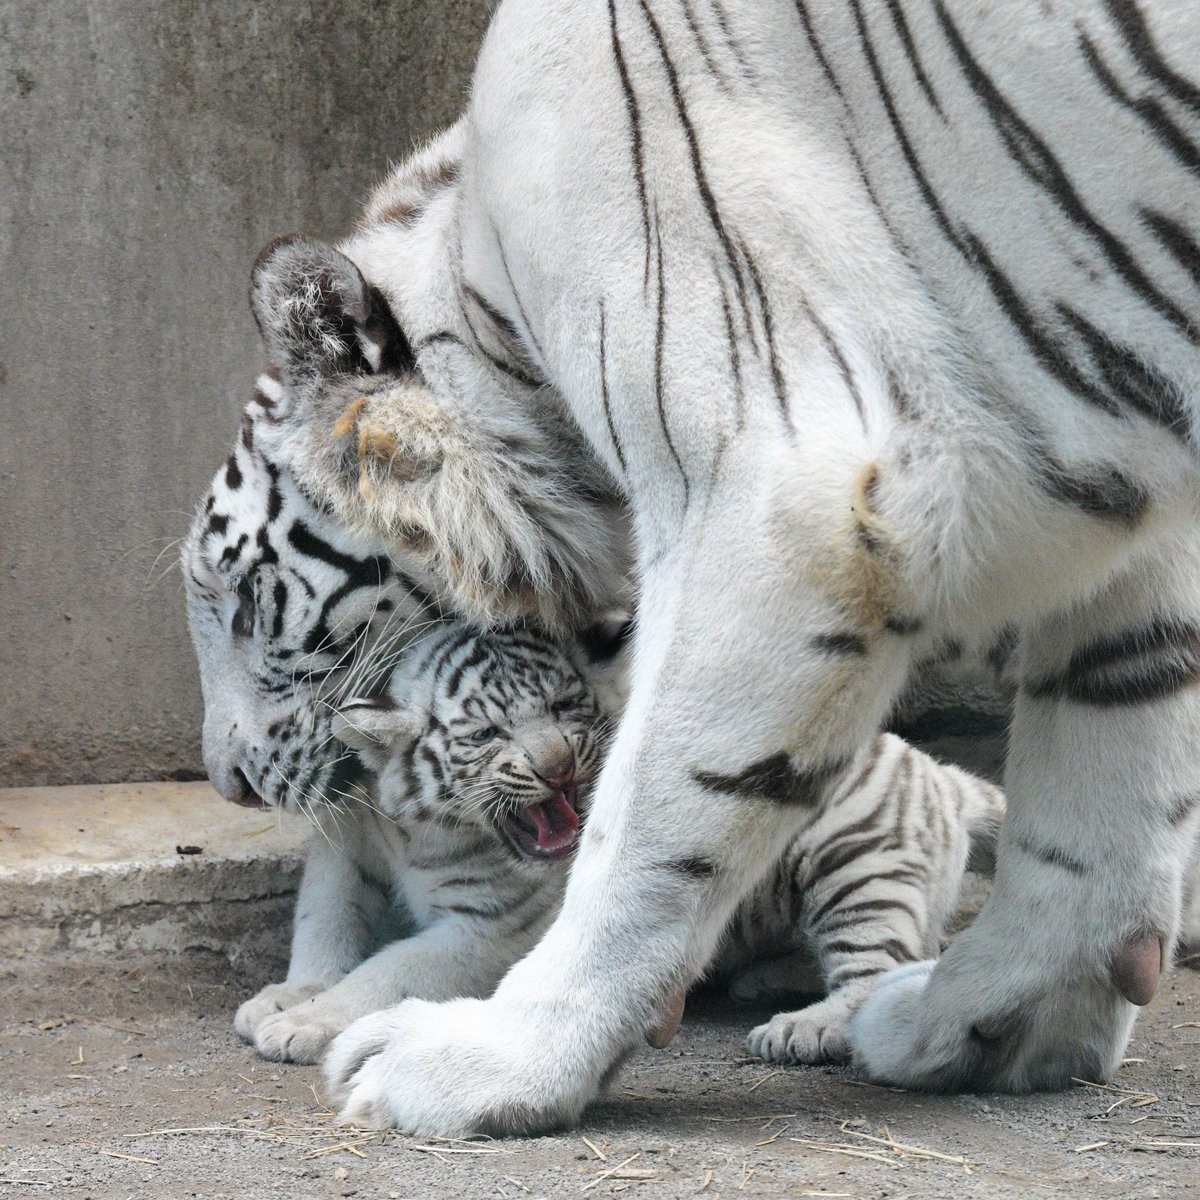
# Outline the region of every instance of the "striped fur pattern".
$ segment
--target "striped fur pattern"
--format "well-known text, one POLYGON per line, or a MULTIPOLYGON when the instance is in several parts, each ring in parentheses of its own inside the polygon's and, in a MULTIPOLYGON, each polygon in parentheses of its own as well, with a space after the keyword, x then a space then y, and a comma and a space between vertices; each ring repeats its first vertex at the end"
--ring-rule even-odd
POLYGON ((360 768, 356 758, 332 741, 331 720, 335 705, 352 694, 369 693, 383 682, 408 641, 443 613, 434 582, 421 576, 420 563, 404 563, 391 542, 339 526, 279 463, 274 442, 286 405, 279 377, 264 374, 243 414, 240 435, 196 513, 182 551, 190 630, 198 658, 205 711, 203 750, 206 769, 216 789, 228 799, 247 806, 275 806, 304 812, 316 821, 326 803, 342 801, 360 768))
POLYGON ((324 813, 323 838, 312 842, 298 904, 288 980, 267 987, 238 1010, 234 1027, 268 1059, 315 1062, 330 1039, 355 1019, 415 995, 430 1000, 488 995, 505 972, 535 944, 557 912, 569 859, 604 744, 605 727, 596 693, 583 673, 592 667, 582 647, 569 654, 548 639, 523 631, 483 633, 459 620, 438 625, 412 643, 378 695, 344 701, 333 720, 337 736, 359 754, 371 773, 356 791, 361 803, 324 813))
MULTIPOLYGON (((316 825, 297 906, 289 977, 241 1005, 234 1025, 267 1059, 314 1062, 330 1038, 356 1018, 413 995, 429 999, 486 994, 549 925, 565 887, 565 866, 606 736, 623 704, 628 664, 617 652, 628 625, 619 611, 587 627, 568 651, 529 629, 488 633, 448 617, 429 591, 397 565, 394 546, 370 544, 310 501, 272 453, 285 412, 279 381, 266 375, 245 414, 241 437, 197 515, 187 553, 192 619, 206 685, 206 743, 213 780, 235 800, 299 809, 316 825), (261 722, 260 742, 237 742, 249 715, 261 722), (233 756, 233 781, 220 772, 233 756)), ((739 909, 712 968, 742 1000, 770 992, 831 994, 823 1003, 777 1019, 751 1038, 755 1051, 775 1060, 816 1062, 845 1056, 847 1023, 871 979, 889 966, 935 954, 962 875, 968 839, 991 846, 1003 805, 997 790, 938 764, 892 737, 881 737, 863 772, 820 805, 771 875, 739 909)), ((675 869, 702 876, 710 864, 686 858, 675 869)))
POLYGON ((860 770, 830 791, 765 880, 741 903, 722 938, 713 969, 718 973, 732 972, 730 991, 737 999, 806 991, 824 998, 797 1011, 782 1013, 749 1034, 748 1049, 769 1061, 784 1063, 840 1062, 850 1057, 850 1021, 875 982, 891 968, 936 957, 941 951, 947 923, 955 907, 967 865, 985 860, 993 848, 1005 809, 1001 790, 959 769, 942 764, 889 733, 878 735, 860 770))
MULTIPOLYGON (((239 1009, 235 1028, 267 1058, 310 1063, 350 1021, 411 996, 433 999, 487 995, 509 967, 530 950, 557 913, 577 832, 620 684, 620 665, 575 647, 570 656, 547 638, 526 631, 486 634, 452 621, 413 643, 381 696, 344 703, 333 722, 339 738, 358 751, 377 781, 352 815, 327 822, 332 845, 314 844, 297 912, 297 946, 287 983, 270 986, 239 1009), (326 989, 312 983, 315 964, 334 960, 343 946, 376 947, 403 915, 411 926, 326 989), (338 946, 318 946, 315 931, 337 939, 338 946), (389 899, 383 912, 373 899, 380 888, 389 899)), ((890 734, 879 736, 862 770, 820 804, 769 876, 738 908, 710 969, 739 1000, 805 992, 824 1000, 778 1017, 750 1034, 751 1051, 771 1061, 816 1063, 846 1059, 850 1020, 875 979, 891 968, 938 954, 972 846, 985 854, 993 846, 1004 808, 1000 791, 957 769, 941 765, 890 734)), ((703 877, 713 866, 702 859, 680 859, 671 868, 685 877, 703 877)))
MULTIPOLYGON (((1200 654, 1199 464, 1200 140, 1200 23, 1192 7, 1161 0, 985 4, 970 0, 759 0, 734 6, 660 0, 504 0, 485 39, 464 120, 387 184, 347 251, 388 297, 424 371, 438 354, 458 407, 485 421, 496 405, 561 406, 624 492, 633 526, 639 615, 629 706, 613 740, 558 920, 486 1001, 412 1002, 354 1025, 333 1044, 327 1070, 352 1119, 424 1133, 533 1130, 574 1120, 626 1052, 709 960, 732 913, 831 788, 857 770, 913 663, 953 641, 984 648, 1007 626, 1016 631, 1017 696, 995 891, 981 917, 932 968, 911 965, 879 983, 851 1031, 856 1060, 870 1077, 911 1086, 1025 1090, 1109 1076, 1178 941, 1200 823, 1200 654), (713 867, 693 874, 670 866, 688 859, 713 867)), ((407 485, 378 474, 365 501, 353 471, 321 475, 363 525, 381 527, 407 485)))
POLYGON ((578 625, 622 596, 626 567, 621 514, 602 472, 582 459, 561 418, 543 415, 535 402, 518 412, 496 406, 484 421, 466 420, 445 384, 446 365, 435 347, 424 346, 423 372, 385 297, 336 249, 302 239, 283 237, 266 248, 252 271, 252 308, 273 362, 243 414, 241 435, 194 518, 182 552, 189 617, 205 701, 204 760, 216 789, 236 803, 303 808, 315 816, 324 802, 342 802, 357 766, 353 756, 328 753, 330 715, 337 702, 380 687, 411 638, 461 605, 490 623, 519 620, 533 609, 535 595, 555 598, 536 606, 543 625, 561 630, 578 625), (387 508, 380 528, 345 516, 375 496, 374 475, 406 483, 402 501, 387 508), (350 492, 330 492, 326 479, 353 476, 350 492), (297 459, 306 465, 303 485, 292 468, 297 459))

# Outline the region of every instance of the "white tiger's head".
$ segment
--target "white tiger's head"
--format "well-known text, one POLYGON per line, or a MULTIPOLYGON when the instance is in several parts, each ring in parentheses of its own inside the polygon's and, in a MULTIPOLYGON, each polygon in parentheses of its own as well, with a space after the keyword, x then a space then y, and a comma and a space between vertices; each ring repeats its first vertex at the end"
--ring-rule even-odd
POLYGON ((408 636, 441 614, 434 583, 392 543, 348 527, 299 485, 293 471, 298 427, 308 429, 313 406, 389 384, 411 366, 411 353, 385 302, 346 258, 329 248, 307 254, 308 243, 282 241, 269 246, 259 264, 289 248, 290 272, 255 270, 253 307, 277 369, 259 379, 256 395, 244 411, 240 436, 197 512, 182 551, 189 624, 199 663, 204 705, 203 755, 208 774, 220 794, 240 804, 304 807, 314 800, 336 800, 360 765, 329 733, 332 705, 381 684, 408 636))
POLYGON ((579 643, 568 651, 547 638, 527 630, 482 633, 461 621, 434 632, 397 667, 384 695, 343 704, 333 722, 336 736, 359 753, 378 777, 377 803, 386 814, 404 822, 434 821, 457 828, 499 833, 518 860, 533 863, 556 862, 573 852, 592 783, 600 765, 610 723, 599 691, 588 675, 612 661, 624 632, 605 632, 603 645, 579 643))

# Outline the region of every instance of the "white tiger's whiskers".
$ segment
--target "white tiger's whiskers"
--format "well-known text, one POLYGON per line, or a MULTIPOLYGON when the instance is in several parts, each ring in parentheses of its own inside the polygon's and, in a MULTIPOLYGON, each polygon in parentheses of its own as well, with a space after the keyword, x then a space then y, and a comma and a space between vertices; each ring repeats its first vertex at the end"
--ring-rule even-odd
POLYGON ((352 783, 350 792, 332 788, 334 794, 352 803, 366 808, 385 820, 393 822, 395 818, 372 802, 370 792, 362 785, 352 783))
POLYGON ((280 767, 276 760, 272 760, 270 766, 284 783, 288 793, 293 799, 297 809, 315 828, 332 848, 337 849, 337 845, 330 837, 322 821, 316 816, 316 806, 322 803, 321 798, 300 790, 280 767))

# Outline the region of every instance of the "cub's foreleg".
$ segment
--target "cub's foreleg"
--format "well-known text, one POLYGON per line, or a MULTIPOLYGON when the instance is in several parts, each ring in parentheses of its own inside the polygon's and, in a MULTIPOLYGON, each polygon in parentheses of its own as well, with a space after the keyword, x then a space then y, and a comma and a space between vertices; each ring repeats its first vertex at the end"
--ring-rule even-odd
POLYGON ((415 934, 384 947, 329 988, 309 997, 301 996, 291 1007, 260 1020, 252 1038, 260 1054, 269 1059, 302 1063, 316 1062, 331 1039, 354 1021, 412 997, 435 1001, 488 995, 509 968, 533 946, 553 916, 554 895, 534 896, 525 901, 526 912, 511 931, 503 914, 476 916, 454 914, 415 934))
POLYGON ((852 1033, 855 1060, 871 1077, 911 1087, 1023 1090, 1068 1087, 1072 1078, 1104 1080, 1118 1067, 1138 1006, 1148 1003, 1175 948, 1188 870, 1200 825, 1200 584, 1200 558, 1195 541, 1158 547, 1080 608, 1045 621, 1025 637, 1008 775, 1009 815, 1001 834, 994 892, 975 924, 955 941, 938 964, 909 967, 884 978, 858 1015, 852 1033))
POLYGON ((384 885, 366 874, 358 860, 356 838, 326 816, 326 831, 317 830, 307 848, 304 871, 296 903, 288 974, 285 982, 269 985, 239 1007, 234 1022, 238 1035, 253 1043, 263 1021, 330 988, 360 964, 397 921, 384 885))

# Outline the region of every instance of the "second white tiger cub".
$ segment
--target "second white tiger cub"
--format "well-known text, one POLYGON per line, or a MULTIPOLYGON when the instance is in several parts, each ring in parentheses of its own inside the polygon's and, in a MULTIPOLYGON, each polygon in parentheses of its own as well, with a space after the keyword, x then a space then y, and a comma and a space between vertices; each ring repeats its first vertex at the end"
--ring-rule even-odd
MULTIPOLYGON (((531 632, 478 633, 461 621, 434 627, 409 648, 382 698, 343 704, 333 728, 376 774, 377 788, 358 805, 328 811, 329 840, 315 839, 301 891, 289 981, 269 987, 238 1010, 236 1028, 268 1058, 309 1063, 350 1020, 413 996, 429 999, 488 995, 506 971, 534 945, 556 914, 607 729, 620 708, 623 673, 613 637, 601 649, 563 648, 531 632)), ((971 843, 991 846, 1005 806, 999 790, 923 754, 891 735, 880 735, 864 769, 817 808, 785 854, 736 912, 712 968, 739 998, 780 992, 824 994, 821 1003, 774 1018, 750 1034, 750 1049, 773 1062, 818 1062, 848 1057, 848 1023, 876 977, 897 965, 935 956, 957 898, 971 843)), ((703 860, 683 859, 673 865, 682 882, 713 869, 703 860)))

